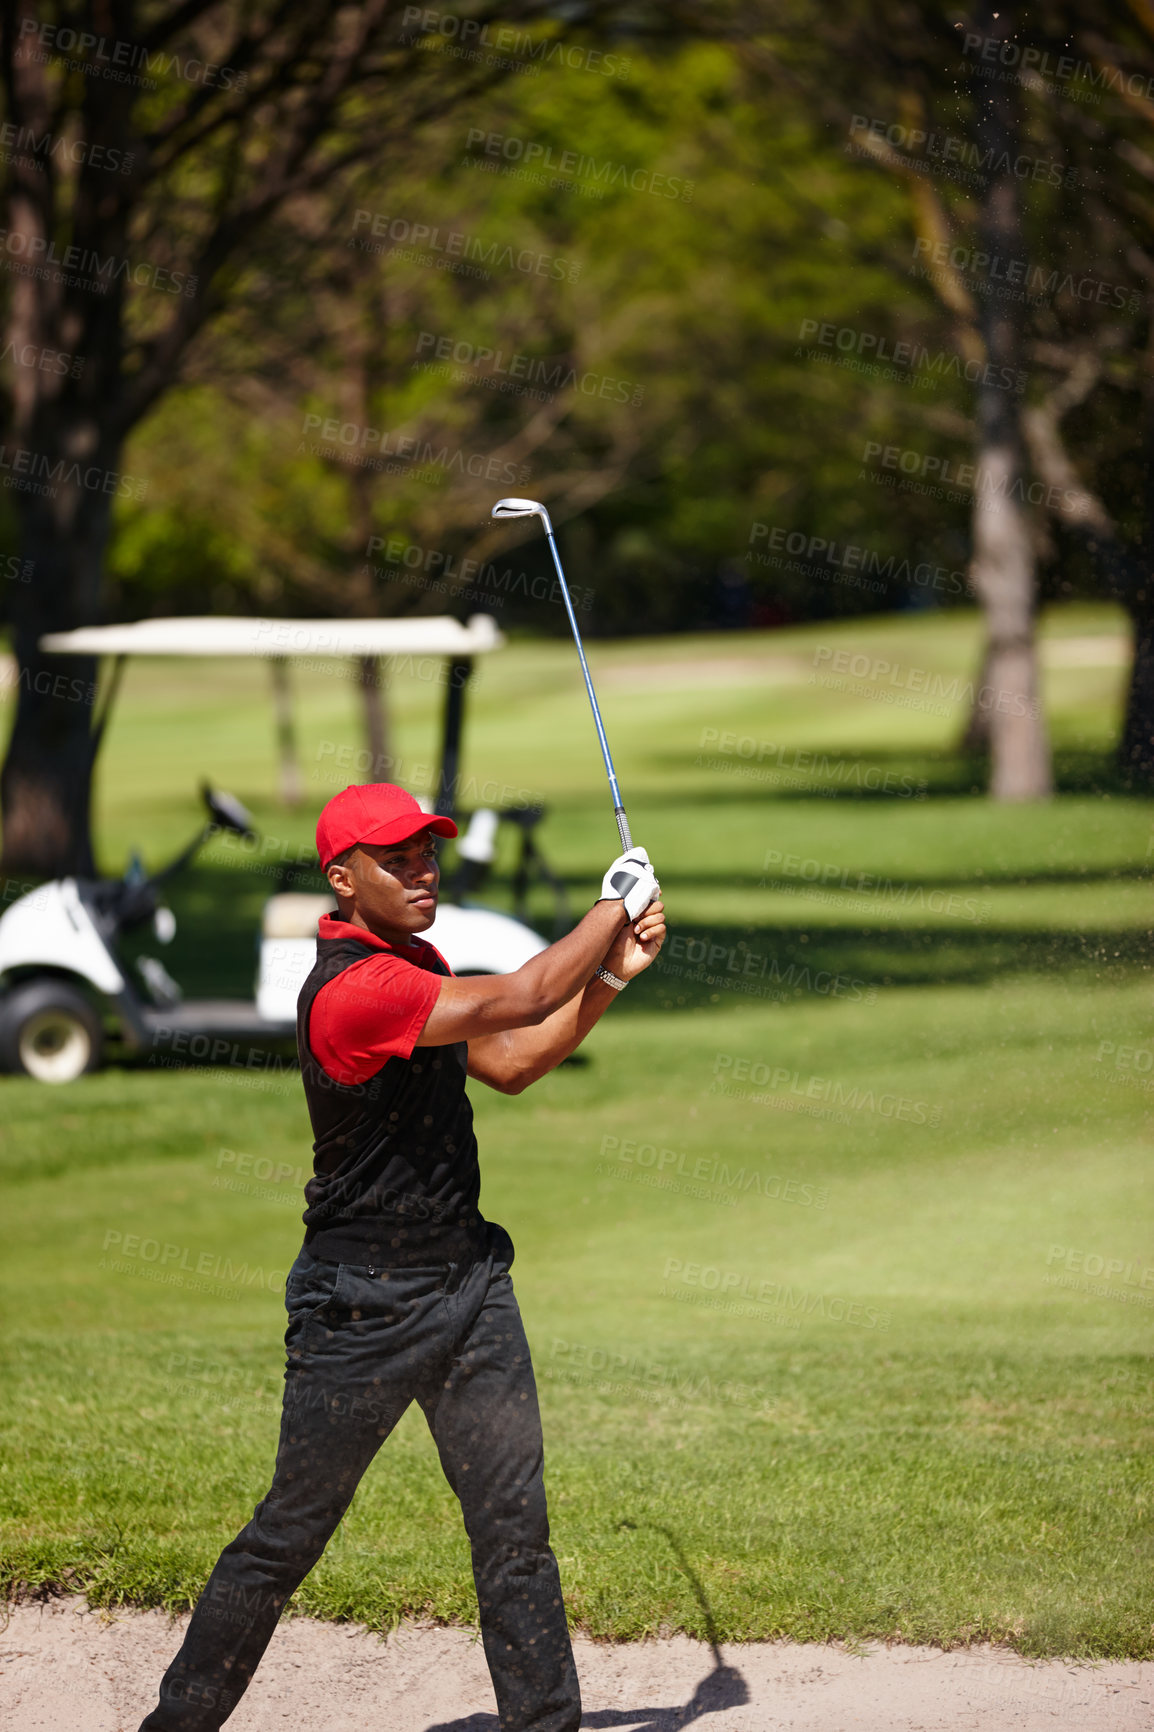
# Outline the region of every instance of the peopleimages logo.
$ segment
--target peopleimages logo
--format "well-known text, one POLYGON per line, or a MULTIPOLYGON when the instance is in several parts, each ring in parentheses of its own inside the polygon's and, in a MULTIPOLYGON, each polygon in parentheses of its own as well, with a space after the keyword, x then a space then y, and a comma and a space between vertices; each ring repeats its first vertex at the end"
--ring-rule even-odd
POLYGON ((739 1270, 668 1257, 664 1263, 661 1296, 693 1301, 699 1294, 686 1294, 684 1288, 699 1289, 701 1299, 715 1294, 714 1308, 749 1316, 765 1315, 768 1322, 778 1320, 758 1308, 782 1306, 782 1315, 796 1325, 800 1317, 815 1317, 869 1329, 889 1330, 892 1313, 862 1301, 794 1287, 789 1283, 763 1279, 739 1270))
POLYGON ((27 161, 39 168, 51 162, 58 167, 69 164, 124 174, 131 173, 135 153, 126 153, 113 147, 91 143, 82 139, 70 139, 47 132, 39 134, 32 127, 3 123, 0 127, 0 144, 4 161, 23 153, 27 161))
MULTIPOLYGON (((579 261, 527 248, 514 249, 510 244, 486 240, 466 232, 359 208, 355 213, 352 234, 347 245, 379 254, 408 247, 415 262, 442 260, 447 266, 457 262, 472 263, 479 267, 497 267, 561 281, 577 282, 582 267, 579 261), (392 249, 370 244, 368 236, 393 243, 392 249)), ((479 274, 487 277, 488 270, 479 270, 479 274)))
POLYGON ((60 273, 90 273, 87 280, 77 280, 74 284, 102 294, 117 281, 172 294, 195 295, 198 282, 197 275, 157 266, 147 261, 134 261, 111 254, 105 257, 90 249, 71 245, 59 250, 55 241, 19 230, 0 229, 0 244, 11 259, 26 259, 34 274, 46 280, 46 267, 52 266, 60 273))
MULTIPOLYGON (((390 537, 387 544, 382 537, 371 536, 368 543, 369 553, 383 549, 386 563, 362 566, 361 574, 379 578, 400 577, 403 582, 466 599, 477 600, 492 608, 502 606, 514 596, 560 604, 563 598, 559 580, 538 574, 534 575, 507 567, 501 572, 493 562, 482 562, 390 537)), ((593 588, 568 586, 573 607, 589 610, 596 595, 593 588)))
POLYGON ((550 144, 471 127, 467 137, 465 162, 505 172, 513 165, 521 165, 544 184, 552 173, 554 186, 564 186, 573 180, 589 182, 582 190, 599 197, 607 188, 645 192, 669 199, 692 202, 695 182, 658 171, 595 158, 570 149, 554 150, 550 144), (491 164, 483 158, 495 159, 491 164))
POLYGON ((771 760, 766 776, 778 768, 793 772, 806 772, 806 780, 799 778, 797 785, 807 785, 811 779, 829 779, 848 786, 921 799, 925 797, 928 782, 855 759, 828 755, 812 750, 783 745, 730 731, 722 733, 717 728, 704 727, 699 742, 700 747, 712 746, 717 754, 711 761, 698 756, 694 761, 696 767, 732 769, 736 767, 721 760, 739 758, 761 766, 766 759, 771 760))
POLYGON ((111 38, 26 16, 20 20, 20 40, 28 53, 27 39, 34 36, 39 52, 30 56, 40 64, 53 59, 116 82, 133 83, 151 90, 158 89, 158 79, 143 74, 154 74, 209 88, 244 90, 249 76, 230 67, 121 39, 111 38))
POLYGON ((887 701, 904 702, 904 707, 926 708, 929 713, 950 714, 952 705, 963 703, 986 709, 996 709, 999 714, 1036 715, 1040 712, 1037 700, 1020 691, 983 685, 975 689, 974 682, 955 676, 949 679, 933 670, 893 663, 884 658, 872 658, 864 652, 855 653, 828 645, 818 645, 814 653, 814 668, 828 663, 834 676, 847 675, 864 684, 848 687, 824 674, 811 674, 810 683, 851 690, 862 696, 875 695, 887 701), (929 702, 936 697, 943 700, 943 706, 936 711, 929 710, 929 702))
MULTIPOLYGON (((476 345, 466 340, 422 331, 417 339, 416 354, 423 358, 412 363, 413 368, 427 368, 439 362, 452 363, 459 369, 476 369, 483 378, 504 379, 507 384, 516 381, 547 387, 550 394, 571 389, 586 396, 638 405, 644 398, 644 387, 632 382, 587 370, 580 372, 566 362, 533 357, 523 353, 509 352, 487 345, 476 345)), ((457 378, 469 376, 458 372, 457 378)))
POLYGON ((115 1251, 115 1258, 101 1258, 100 1265, 121 1272, 136 1272, 135 1264, 154 1265, 155 1273, 149 1276, 173 1285, 185 1285, 180 1276, 184 1273, 240 1287, 259 1287, 274 1293, 283 1291, 286 1271, 233 1263, 231 1258, 208 1249, 201 1250, 151 1237, 110 1228, 105 1233, 101 1249, 115 1251))
POLYGON ((713 986, 787 1003, 804 991, 867 1002, 875 1001, 877 988, 866 981, 824 969, 813 970, 809 965, 750 949, 744 939, 729 947, 690 934, 675 933, 670 937, 657 963, 663 976, 713 986))
POLYGON ((693 1156, 686 1151, 657 1146, 652 1143, 605 1134, 601 1139, 600 1154, 626 1165, 653 1169, 659 1174, 688 1178, 698 1183, 749 1193, 768 1199, 824 1208, 829 1197, 826 1187, 778 1176, 752 1167, 731 1165, 719 1154, 693 1156))
POLYGON ((1102 90, 1118 95, 1128 94, 1148 102, 1154 99, 1154 77, 1124 71, 1106 60, 1098 64, 1068 55, 1059 55, 1049 49, 972 32, 964 35, 963 57, 978 62, 976 70, 984 76, 1026 83, 1031 79, 1058 84, 1082 83, 1089 87, 1085 92, 1067 91, 1075 100, 1099 102, 1102 90))
POLYGON ((609 78, 629 77, 631 59, 596 47, 586 47, 552 37, 536 37, 508 26, 485 23, 454 13, 445 13, 415 5, 408 5, 401 16, 402 45, 416 44, 443 52, 454 52, 473 61, 486 60, 510 70, 523 70, 537 74, 544 65, 594 73, 609 78), (484 49, 509 58, 497 61, 484 49))
POLYGON ((956 178, 966 177, 971 184, 981 185, 994 175, 1012 175, 1019 180, 1042 180, 1053 186, 1077 184, 1077 170, 1055 160, 988 148, 983 151, 977 144, 963 136, 928 130, 855 114, 848 131, 857 148, 887 146, 910 160, 919 159, 947 174, 953 171, 956 178))
POLYGON ((14 364, 56 376, 80 377, 86 365, 86 358, 34 344, 10 341, 0 348, 0 361, 9 360, 14 364))
POLYGON ((58 458, 54 460, 45 454, 0 443, 0 485, 21 491, 56 498, 60 488, 98 492, 117 497, 142 499, 149 489, 149 482, 128 474, 58 458))
POLYGON ((521 482, 529 479, 529 465, 511 463, 491 454, 471 453, 446 446, 438 448, 431 442, 371 426, 327 418, 311 412, 304 416, 297 453, 319 455, 378 471, 439 478, 441 473, 457 472, 492 481, 521 482), (304 436, 318 432, 319 439, 310 441, 304 436), (387 466, 384 459, 392 455, 397 461, 387 466))
POLYGON ((805 317, 799 326, 799 342, 816 342, 820 347, 794 351, 797 358, 819 360, 869 370, 884 364, 894 376, 906 375, 931 389, 940 379, 954 378, 1020 394, 1025 388, 1027 376, 1024 370, 966 358, 958 353, 942 349, 932 352, 926 345, 911 341, 894 340, 882 334, 805 317), (832 352, 823 355, 820 348, 832 352))
MULTIPOLYGON (((773 1066, 744 1059, 732 1053, 718 1052, 715 1057, 713 1075, 723 1085, 710 1091, 752 1100, 757 1104, 790 1106, 789 1096, 808 1102, 818 1102, 835 1108, 875 1114, 898 1122, 936 1126, 942 1121, 941 1107, 930 1102, 814 1074, 806 1076, 788 1066, 773 1066), (730 1084, 743 1082, 768 1089, 770 1093, 759 1095, 733 1088, 730 1084), (779 1096, 776 1091, 787 1090, 787 1096, 779 1096)), ((848 1124, 853 1121, 844 1116, 840 1121, 848 1124)))
POLYGON ((765 854, 762 871, 766 874, 758 883, 758 888, 768 888, 780 894, 799 894, 806 898, 837 907, 841 902, 840 891, 861 898, 876 898, 872 906, 881 911, 926 911, 981 923, 989 917, 989 904, 977 899, 907 881, 898 882, 814 858, 768 849, 765 854), (803 889, 800 885, 814 886, 812 890, 803 889), (801 881, 793 885, 788 880, 801 881))
POLYGON ((917 237, 912 252, 915 274, 920 260, 939 267, 948 267, 977 287, 985 277, 991 286, 1022 290, 1023 298, 1034 304, 1044 304, 1060 296, 1136 312, 1141 307, 1142 297, 1128 287, 1089 276, 1080 276, 1039 265, 1031 266, 1026 258, 1008 258, 944 241, 935 242, 925 237, 917 237))
MULTIPOLYGON (((771 554, 783 553, 802 558, 806 566, 820 574, 821 564, 855 576, 855 586, 881 594, 889 584, 902 584, 958 595, 965 593, 967 588, 965 573, 928 562, 912 563, 895 555, 884 556, 864 546, 850 543, 840 544, 836 541, 754 521, 748 539, 750 548, 763 539, 771 554), (868 573, 875 581, 857 581, 868 573)), ((767 562, 780 565, 782 561, 771 559, 767 562)))

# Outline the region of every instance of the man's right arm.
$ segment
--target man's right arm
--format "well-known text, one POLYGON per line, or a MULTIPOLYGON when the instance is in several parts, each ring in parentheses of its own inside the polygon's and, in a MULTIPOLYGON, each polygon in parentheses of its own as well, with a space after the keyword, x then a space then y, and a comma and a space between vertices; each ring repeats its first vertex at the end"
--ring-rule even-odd
POLYGON ((610 898, 597 902, 572 931, 511 974, 442 979, 439 995, 417 1040, 416 1046, 442 1046, 522 1027, 539 1025, 584 987, 628 918, 622 900, 610 898))

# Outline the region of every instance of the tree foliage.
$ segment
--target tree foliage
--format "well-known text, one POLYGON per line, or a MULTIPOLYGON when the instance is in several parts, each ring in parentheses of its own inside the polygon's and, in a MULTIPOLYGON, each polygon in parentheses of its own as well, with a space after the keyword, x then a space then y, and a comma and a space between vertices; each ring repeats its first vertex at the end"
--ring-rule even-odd
POLYGON ((1107 589, 1130 607, 1140 649, 1125 748, 1136 773, 1154 773, 1154 602, 1148 572, 1149 306, 1154 40, 1145 13, 1112 0, 1089 16, 1060 0, 1000 20, 993 52, 984 13, 865 0, 831 11, 804 0, 556 8, 526 0, 417 15, 370 0, 344 5, 132 5, 47 8, 34 23, 3 9, 5 90, 15 141, 6 162, 4 383, 9 452, 64 480, 52 498, 8 487, 6 541, 37 573, 5 596, 24 684, 3 781, 7 861, 32 866, 86 858, 89 717, 40 689, 61 671, 37 646, 45 629, 149 611, 474 612, 561 630, 539 547, 488 523, 493 498, 526 490, 549 501, 590 630, 663 630, 969 602, 974 454, 994 297, 1019 293, 1024 504, 1039 597, 1107 589), (982 92, 1012 78, 1020 155, 1021 261, 983 261, 982 92), (116 481, 109 496, 74 480, 79 463, 116 481), (106 76, 125 43, 131 83, 106 76))

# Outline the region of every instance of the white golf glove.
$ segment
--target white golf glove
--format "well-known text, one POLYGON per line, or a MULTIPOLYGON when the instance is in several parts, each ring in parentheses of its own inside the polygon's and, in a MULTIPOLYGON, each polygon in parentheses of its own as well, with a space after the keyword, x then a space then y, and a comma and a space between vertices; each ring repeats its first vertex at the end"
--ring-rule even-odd
POLYGON ((636 846, 613 862, 605 874, 599 899, 622 899, 629 920, 637 918, 660 892, 660 886, 644 848, 636 846))

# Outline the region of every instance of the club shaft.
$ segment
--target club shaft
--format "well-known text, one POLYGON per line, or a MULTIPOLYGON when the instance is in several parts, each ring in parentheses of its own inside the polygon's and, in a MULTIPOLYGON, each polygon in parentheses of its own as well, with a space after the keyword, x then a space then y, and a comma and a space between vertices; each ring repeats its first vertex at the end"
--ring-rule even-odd
POLYGON ((623 851, 628 852, 632 846, 630 832, 602 719, 571 600, 551 526, 546 524, 546 534, 558 578, 565 607, 577 650, 608 778, 623 851))

